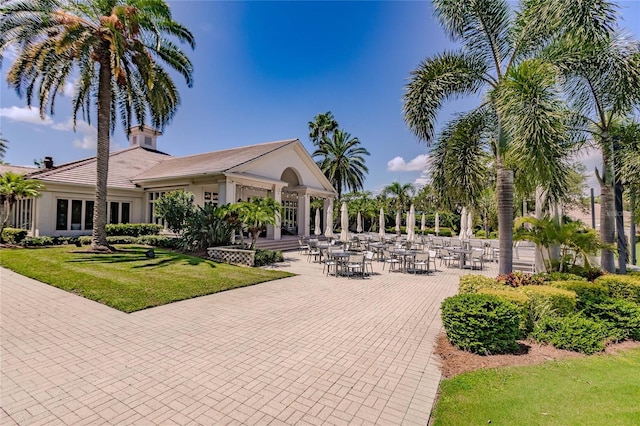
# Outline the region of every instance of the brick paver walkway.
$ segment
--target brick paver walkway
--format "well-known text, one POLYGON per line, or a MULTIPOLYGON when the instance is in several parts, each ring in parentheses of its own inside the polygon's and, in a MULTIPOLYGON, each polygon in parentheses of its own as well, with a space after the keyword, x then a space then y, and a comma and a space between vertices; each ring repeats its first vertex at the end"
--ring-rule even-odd
MULTIPOLYGON (((325 278, 321 273, 321 265, 311 264, 298 255, 288 253, 288 262, 282 267, 300 276, 193 299, 128 315, 1 268, 0 302, 1 318, 1 367, 0 425, 70 424, 315 424, 427 424, 440 379, 437 359, 433 354, 434 340, 440 331, 439 302, 456 292, 458 269, 446 269, 429 277, 385 272, 367 279, 325 278)), ((494 265, 483 273, 495 275, 494 265)), ((382 265, 377 263, 374 270, 380 273, 382 265)))

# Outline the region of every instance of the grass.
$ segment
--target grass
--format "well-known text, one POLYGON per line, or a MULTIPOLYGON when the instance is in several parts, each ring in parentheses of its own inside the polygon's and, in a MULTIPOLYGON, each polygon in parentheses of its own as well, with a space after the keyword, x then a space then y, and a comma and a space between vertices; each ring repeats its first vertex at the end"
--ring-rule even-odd
POLYGON ((529 425, 640 425, 640 348, 611 355, 597 355, 585 358, 550 362, 535 366, 480 370, 445 380, 441 383, 441 396, 434 410, 435 425, 491 424, 500 425, 524 424, 529 425))
POLYGON ((173 302, 273 280, 294 275, 287 272, 235 266, 217 263, 204 259, 155 248, 155 258, 146 258, 145 253, 149 247, 137 246, 119 246, 120 251, 110 254, 99 254, 83 253, 70 246, 61 247, 30 249, 3 249, 0 255, 0 265, 26 276, 128 313, 173 302))

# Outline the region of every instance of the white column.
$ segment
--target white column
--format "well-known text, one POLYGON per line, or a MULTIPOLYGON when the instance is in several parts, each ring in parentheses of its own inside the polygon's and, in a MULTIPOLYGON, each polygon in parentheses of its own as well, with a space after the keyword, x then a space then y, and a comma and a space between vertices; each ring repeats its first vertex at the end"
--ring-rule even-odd
POLYGON ((298 235, 306 236, 310 236, 310 195, 306 193, 301 193, 298 197, 298 235))
MULTIPOLYGON (((273 228, 273 240, 281 240, 281 215, 278 211, 276 214, 276 222, 273 228)), ((276 202, 281 203, 282 201, 282 187, 274 185, 273 195, 276 202)))
POLYGON ((236 202, 236 183, 226 177, 225 179, 218 181, 218 189, 219 205, 232 204, 236 202))

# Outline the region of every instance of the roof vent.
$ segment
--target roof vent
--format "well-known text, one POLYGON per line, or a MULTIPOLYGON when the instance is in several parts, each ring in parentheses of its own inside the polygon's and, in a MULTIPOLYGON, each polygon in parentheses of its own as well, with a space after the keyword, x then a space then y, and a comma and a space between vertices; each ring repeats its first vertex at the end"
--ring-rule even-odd
POLYGON ((54 164, 53 159, 51 156, 45 156, 43 162, 44 168, 49 170, 52 169, 53 169, 54 164))
POLYGON ((147 126, 134 126, 129 129, 129 134, 130 146, 138 146, 153 150, 157 150, 157 137, 163 133, 157 130, 147 126))

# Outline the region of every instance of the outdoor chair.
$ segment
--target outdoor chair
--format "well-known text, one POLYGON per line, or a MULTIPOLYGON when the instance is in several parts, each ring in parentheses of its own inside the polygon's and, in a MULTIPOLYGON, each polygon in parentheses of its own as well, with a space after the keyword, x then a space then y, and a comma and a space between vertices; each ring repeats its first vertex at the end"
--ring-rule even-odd
POLYGON ((301 254, 308 254, 309 247, 310 246, 301 239, 298 239, 299 249, 298 253, 301 254))
POLYGON ((450 252, 448 248, 443 248, 440 250, 441 258, 441 265, 445 263, 445 266, 449 267, 452 261, 459 261, 459 257, 455 254, 450 252))
POLYGON ((352 255, 344 267, 346 271, 349 278, 357 273, 363 276, 364 266, 364 255, 358 255, 352 255))
POLYGON ((337 268, 338 270, 338 263, 336 259, 331 256, 329 249, 323 249, 322 251, 323 261, 322 259, 323 269, 323 274, 326 270, 327 277, 330 273, 333 267, 335 275, 337 277, 338 273, 337 268))
POLYGON ((384 272, 385 265, 388 263, 389 267, 388 271, 391 272, 391 271, 396 269, 396 268, 400 263, 400 259, 392 252, 388 250, 385 253, 383 266, 383 270, 384 272))
POLYGON ((373 273, 373 261, 375 254, 375 253, 371 251, 367 251, 364 253, 363 266, 363 273, 366 274, 368 269, 372 275, 373 273))
MULTIPOLYGON (((437 271, 436 266, 437 251, 435 250, 428 250, 428 261, 429 263, 433 263, 433 271, 437 271)), ((429 270, 431 270, 429 264, 427 268, 429 270)))
POLYGON ((426 255, 422 254, 418 254, 414 257, 409 260, 409 268, 413 270, 414 274, 417 274, 418 270, 425 273, 429 272, 429 257, 428 252, 426 255))
POLYGON ((472 269, 475 269, 475 265, 479 263, 480 269, 484 269, 484 250, 479 248, 474 248, 472 251, 470 256, 471 264, 472 269))
POLYGON ((313 258, 313 262, 317 262, 322 260, 322 254, 320 250, 317 246, 309 247, 307 259, 309 263, 310 262, 311 262, 313 258))

